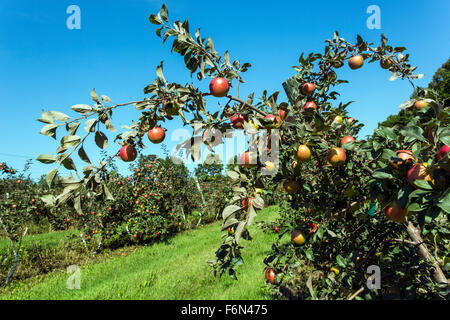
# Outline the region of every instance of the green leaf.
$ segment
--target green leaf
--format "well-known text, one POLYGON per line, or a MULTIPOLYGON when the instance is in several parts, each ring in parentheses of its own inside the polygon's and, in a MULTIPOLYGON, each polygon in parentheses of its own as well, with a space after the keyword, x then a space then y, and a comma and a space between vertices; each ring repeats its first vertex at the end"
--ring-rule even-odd
POLYGON ((51 115, 43 110, 42 109, 42 114, 41 118, 37 119, 39 121, 47 124, 51 124, 55 122, 54 121, 51 115))
POLYGON ((233 180, 238 180, 239 178, 239 174, 237 172, 228 170, 226 171, 226 175, 232 179, 233 180))
POLYGON ((83 115, 85 115, 93 111, 93 108, 91 106, 83 104, 78 104, 71 107, 72 110, 83 115))
POLYGON ((104 133, 100 131, 97 131, 95 134, 95 141, 97 145, 99 148, 104 149, 108 147, 108 139, 104 133))
POLYGON ((101 95, 101 99, 105 102, 107 103, 111 102, 111 100, 108 96, 104 95, 101 95))
POLYGON ((92 100, 100 104, 101 103, 99 97, 95 91, 95 89, 92 89, 90 93, 92 100))
POLYGON ((225 208, 222 213, 222 217, 224 221, 232 214, 237 211, 241 209, 242 208, 236 205, 230 205, 225 208))
POLYGON ((417 126, 410 126, 400 131, 400 134, 404 136, 410 142, 417 140, 425 142, 426 140, 423 136, 423 129, 417 126))
POLYGON ((106 200, 109 200, 114 201, 115 200, 113 196, 107 187, 106 184, 103 184, 103 188, 106 198, 106 200))
POLYGON ((56 199, 53 195, 49 194, 41 196, 41 200, 47 205, 45 206, 54 207, 56 203, 56 199))
POLYGON ((239 223, 237 229, 236 227, 235 235, 235 239, 236 243, 239 243, 240 239, 241 238, 247 224, 247 222, 246 221, 242 221, 240 222, 239 223))
POLYGON ((337 263, 341 268, 345 268, 346 266, 346 260, 340 255, 339 254, 336 258, 337 263))
POLYGON ((407 208, 407 212, 415 212, 422 211, 422 208, 418 203, 414 202, 415 203, 411 203, 407 208))
POLYGON ((378 179, 391 179, 394 177, 390 174, 385 172, 379 171, 375 171, 373 174, 373 178, 378 179))
POLYGON ((51 188, 51 186, 58 171, 58 168, 55 168, 53 169, 47 173, 46 178, 47 185, 51 188))
POLYGON ((160 15, 162 19, 166 22, 168 22, 168 10, 165 4, 163 4, 160 11, 160 15))
POLYGON ((42 163, 48 164, 53 163, 57 160, 56 159, 54 156, 47 154, 42 154, 35 160, 37 160, 42 163))
POLYGON ((97 119, 90 119, 85 122, 86 125, 85 128, 84 128, 86 132, 94 132, 95 130, 95 126, 97 122, 97 119))
POLYGON ((157 76, 164 82, 166 82, 166 81, 163 74, 163 61, 161 61, 159 66, 157 67, 156 72, 157 76))
POLYGON ((81 146, 78 151, 78 154, 81 160, 85 161, 83 162, 91 163, 89 158, 83 147, 84 146, 81 146))
POLYGON ((439 200, 438 206, 447 213, 450 213, 450 193, 448 190, 446 194, 440 201, 439 200))
POLYGON ((309 248, 309 249, 305 251, 305 254, 308 259, 312 261, 314 261, 314 256, 313 252, 311 248, 309 248))
POLYGON ((257 213, 252 204, 249 208, 249 212, 247 220, 247 223, 250 227, 254 221, 257 215, 257 213))
POLYGON ((50 115, 55 119, 59 121, 64 122, 70 119, 71 118, 67 115, 61 112, 57 111, 49 111, 50 115))
POLYGON ((63 146, 65 148, 70 148, 75 146, 78 145, 81 139, 81 137, 74 135, 70 135, 68 136, 64 136, 61 140, 61 146, 63 146))
POLYGON ((56 129, 61 125, 59 124, 47 124, 41 129, 40 134, 47 136, 51 136, 52 138, 56 139, 56 129))
POLYGON ((154 14, 151 14, 149 17, 149 21, 153 24, 158 25, 162 24, 162 21, 160 17, 154 14))
POLYGON ((429 181, 423 180, 414 180, 413 184, 417 187, 424 190, 431 190, 433 189, 432 185, 429 181))
POLYGON ((70 157, 66 157, 62 162, 62 165, 68 170, 72 170, 77 171, 76 166, 74 162, 70 157))

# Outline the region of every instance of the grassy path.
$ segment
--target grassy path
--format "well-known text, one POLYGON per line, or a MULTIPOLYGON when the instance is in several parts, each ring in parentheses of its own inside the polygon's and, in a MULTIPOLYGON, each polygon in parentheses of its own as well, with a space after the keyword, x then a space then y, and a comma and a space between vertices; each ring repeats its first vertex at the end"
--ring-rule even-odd
MULTIPOLYGON (((237 268, 239 280, 235 281, 226 276, 219 278, 214 277, 206 261, 214 257, 214 252, 222 242, 221 235, 218 231, 220 224, 217 222, 196 230, 188 231, 176 236, 167 243, 160 243, 150 246, 141 248, 125 256, 118 256, 99 263, 80 266, 81 270, 81 290, 70 290, 65 287, 69 275, 64 272, 59 272, 17 283, 0 292, 0 299, 202 299, 270 299, 264 280, 263 269, 264 265, 262 261, 270 249, 276 235, 270 234, 265 234, 254 225, 250 228, 254 240, 250 242, 245 242, 243 253, 245 264, 237 268)), ((275 219, 278 211, 276 207, 270 207, 260 212, 256 221, 275 219)))

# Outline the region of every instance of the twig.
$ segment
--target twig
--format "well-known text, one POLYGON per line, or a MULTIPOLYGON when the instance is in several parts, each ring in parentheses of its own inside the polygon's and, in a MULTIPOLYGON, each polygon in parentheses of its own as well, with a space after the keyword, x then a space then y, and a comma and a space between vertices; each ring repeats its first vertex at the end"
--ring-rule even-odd
POLYGON ((232 100, 236 101, 249 108, 259 113, 263 116, 264 116, 268 115, 262 111, 261 110, 246 102, 238 98, 234 97, 230 95, 225 96, 232 100))

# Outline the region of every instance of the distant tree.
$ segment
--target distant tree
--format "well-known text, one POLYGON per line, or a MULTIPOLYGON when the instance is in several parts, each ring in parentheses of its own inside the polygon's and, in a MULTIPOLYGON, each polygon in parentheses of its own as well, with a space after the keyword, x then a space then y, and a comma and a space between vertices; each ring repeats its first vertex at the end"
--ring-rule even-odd
MULTIPOLYGON (((444 101, 450 98, 450 58, 434 73, 432 80, 428 85, 427 89, 428 91, 426 95, 427 98, 436 99, 439 101, 444 101)), ((418 90, 422 90, 418 87, 411 96, 411 100, 417 98, 418 94, 418 90)))

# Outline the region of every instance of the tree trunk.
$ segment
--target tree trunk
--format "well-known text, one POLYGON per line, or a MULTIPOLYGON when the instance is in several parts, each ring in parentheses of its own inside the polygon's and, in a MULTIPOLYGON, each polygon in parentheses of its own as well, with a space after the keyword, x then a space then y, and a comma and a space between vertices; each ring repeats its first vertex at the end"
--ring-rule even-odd
POLYGON ((414 242, 418 243, 419 253, 423 259, 432 262, 435 269, 434 273, 434 277, 435 281, 441 284, 445 284, 450 285, 445 275, 440 267, 438 262, 429 251, 424 243, 419 230, 410 222, 408 222, 407 231, 409 235, 414 242))

